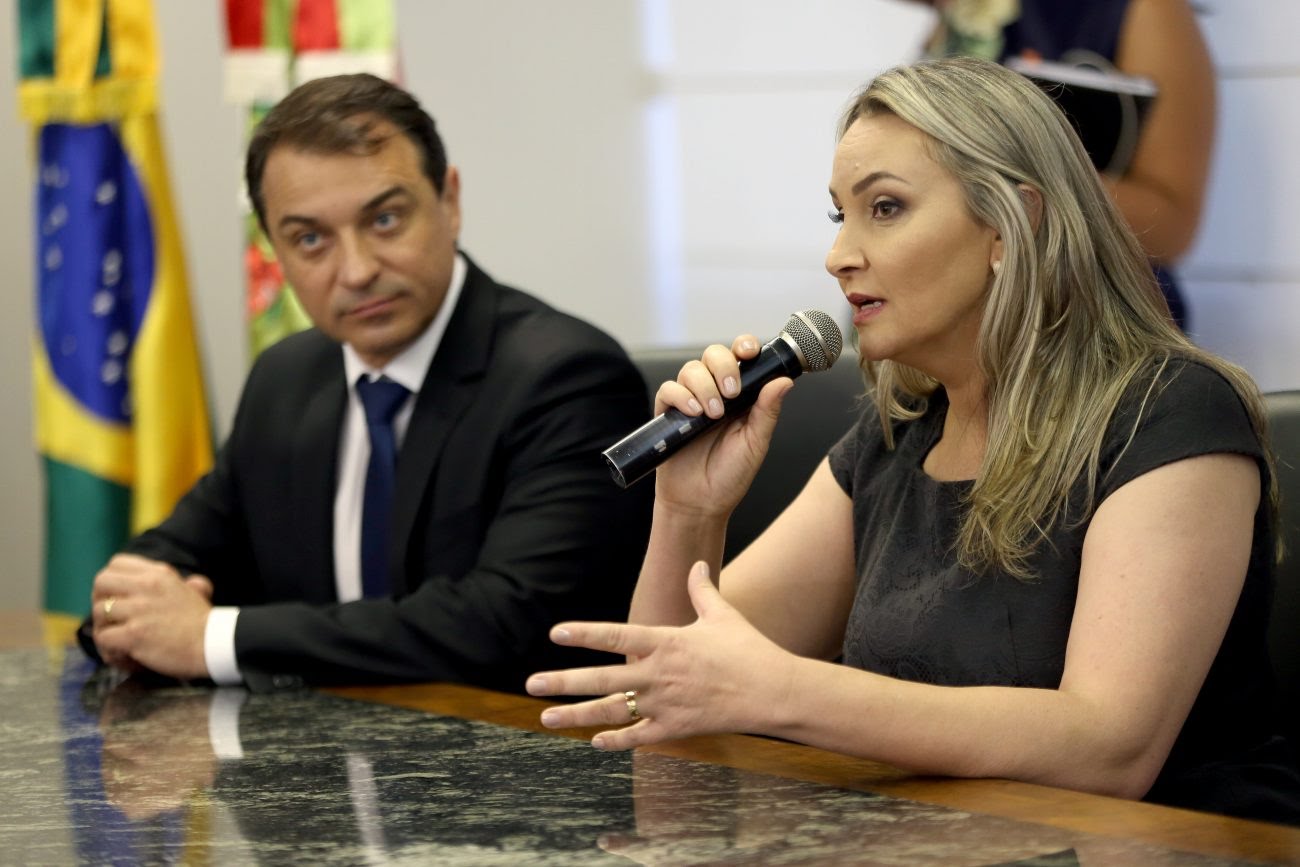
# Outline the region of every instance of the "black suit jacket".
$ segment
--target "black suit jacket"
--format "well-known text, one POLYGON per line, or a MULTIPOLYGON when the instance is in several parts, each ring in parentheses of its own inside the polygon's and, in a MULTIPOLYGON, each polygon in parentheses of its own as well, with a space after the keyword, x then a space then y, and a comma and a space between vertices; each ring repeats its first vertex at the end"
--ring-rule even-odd
POLYGON ((232 429, 213 471, 198 482, 164 523, 134 540, 129 550, 211 578, 215 604, 243 605, 234 634, 238 664, 253 689, 297 686, 302 684, 450 680, 521 692, 526 674, 540 669, 594 661, 550 644, 547 629, 557 621, 574 618, 623 620, 648 535, 650 489, 623 491, 613 483, 599 452, 648 417, 646 386, 623 350, 608 335, 519 291, 498 284, 471 262, 462 293, 424 382, 400 451, 390 547, 392 598, 337 602, 333 559, 333 513, 341 423, 347 396, 341 347, 315 329, 295 335, 264 351, 249 374, 232 429))

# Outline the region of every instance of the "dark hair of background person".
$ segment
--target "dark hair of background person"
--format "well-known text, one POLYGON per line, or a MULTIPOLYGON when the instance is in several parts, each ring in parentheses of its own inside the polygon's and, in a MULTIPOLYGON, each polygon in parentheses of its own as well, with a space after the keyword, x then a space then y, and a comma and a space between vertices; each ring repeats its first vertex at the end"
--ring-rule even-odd
POLYGON ((245 178, 250 199, 260 225, 265 231, 265 205, 260 184, 269 155, 276 146, 285 145, 321 153, 373 154, 382 144, 384 137, 375 133, 375 126, 382 121, 390 122, 415 143, 422 156, 422 169, 441 197, 447 166, 446 152, 433 119, 411 94, 383 79, 366 73, 321 78, 301 85, 273 107, 255 129, 248 146, 245 167, 245 178))

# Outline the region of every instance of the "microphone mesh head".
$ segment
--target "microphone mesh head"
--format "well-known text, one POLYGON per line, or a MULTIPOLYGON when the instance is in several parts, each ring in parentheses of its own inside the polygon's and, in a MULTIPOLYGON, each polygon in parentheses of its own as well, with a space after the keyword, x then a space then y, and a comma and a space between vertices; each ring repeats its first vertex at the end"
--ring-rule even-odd
POLYGON ((821 311, 809 309, 792 314, 785 326, 784 331, 797 345, 805 363, 805 371, 816 372, 826 370, 836 362, 842 350, 842 336, 838 325, 831 316, 821 311))

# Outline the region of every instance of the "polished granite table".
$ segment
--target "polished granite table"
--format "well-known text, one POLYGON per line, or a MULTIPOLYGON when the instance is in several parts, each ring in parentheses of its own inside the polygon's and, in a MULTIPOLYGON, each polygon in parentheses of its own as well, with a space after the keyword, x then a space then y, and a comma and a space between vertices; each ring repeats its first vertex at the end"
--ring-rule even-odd
POLYGON ((538 701, 463 687, 436 685, 250 695, 242 690, 140 684, 91 667, 76 650, 56 641, 35 647, 31 627, 0 615, 0 678, 0 864, 426 864, 507 865, 726 864, 1215 865, 1233 863, 1300 863, 1300 830, 1002 781, 961 781, 915 778, 888 767, 768 739, 737 736, 698 738, 633 753, 600 753, 573 732, 563 737, 537 729, 538 701))

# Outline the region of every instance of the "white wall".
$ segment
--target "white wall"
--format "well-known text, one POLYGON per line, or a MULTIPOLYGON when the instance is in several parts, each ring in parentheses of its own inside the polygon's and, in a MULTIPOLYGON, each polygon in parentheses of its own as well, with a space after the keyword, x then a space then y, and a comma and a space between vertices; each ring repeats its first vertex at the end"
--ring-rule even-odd
POLYGON ((1181 268, 1191 306, 1192 328, 1200 344, 1246 366, 1265 390, 1300 388, 1300 159, 1300 47, 1295 38, 1300 32, 1300 7, 1290 0, 1250 0, 1244 3, 1221 1, 1201 20, 1219 71, 1219 125, 1211 184, 1198 241, 1181 268))
MULTIPOLYGON (((839 313, 839 294, 820 266, 832 234, 825 191, 835 120, 852 91, 878 69, 912 57, 930 13, 897 0, 708 0, 437 0, 397 0, 405 82, 435 115, 464 182, 464 248, 495 275, 599 323, 629 346, 728 339, 738 331, 775 332, 790 311, 811 306, 839 313)), ((1300 387, 1300 164, 1300 57, 1298 13, 1291 0, 1223 1, 1202 21, 1222 70, 1220 139, 1211 194, 1199 243, 1183 267, 1199 340, 1247 366, 1266 388, 1300 387)), ((221 100, 222 25, 219 0, 156 0, 163 53, 163 128, 187 254, 216 425, 225 435, 246 367, 239 226, 236 211, 243 118, 221 100)), ((6 558, 0 607, 34 607, 39 599, 43 499, 31 439, 30 334, 32 317, 30 144, 15 109, 15 0, 0 2, 0 201, 6 202, 0 256, 10 276, 7 315, 0 317, 0 379, 8 409, 0 415, 0 549, 6 558)))
POLYGON ((926 7, 884 0, 812 0, 797 6, 773 2, 664 0, 647 5, 659 11, 654 27, 665 35, 650 58, 665 125, 675 132, 675 141, 665 142, 665 160, 676 157, 674 189, 651 188, 653 211, 676 213, 675 234, 656 275, 662 337, 687 343, 728 342, 737 332, 774 333, 794 310, 812 307, 837 315, 848 310, 837 285, 821 267, 835 227, 827 220, 829 167, 839 115, 853 93, 877 71, 914 58, 932 19, 926 7))
POLYGON ((34 195, 28 161, 28 136, 16 110, 15 0, 4 0, 0 7, 0 130, 0 218, 0 266, 9 276, 3 281, 4 315, 0 315, 0 400, 6 409, 0 412, 0 554, 5 562, 0 577, 0 607, 36 608, 39 600, 41 557, 42 497, 32 436, 30 342, 33 319, 32 246, 30 227, 34 195))

